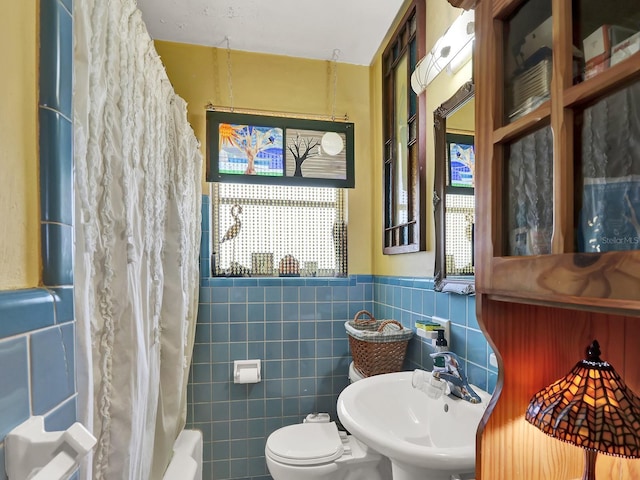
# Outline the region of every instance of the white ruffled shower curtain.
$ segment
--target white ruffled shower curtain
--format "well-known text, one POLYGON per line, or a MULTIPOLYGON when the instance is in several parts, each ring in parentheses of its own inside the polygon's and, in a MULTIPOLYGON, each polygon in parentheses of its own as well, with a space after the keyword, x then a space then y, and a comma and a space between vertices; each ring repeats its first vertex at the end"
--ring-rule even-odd
POLYGON ((75 0, 74 5, 75 56, 74 61, 75 263, 75 298, 77 326, 78 417, 99 440, 82 474, 83 478, 117 480, 160 480, 172 454, 172 445, 186 420, 186 388, 193 344, 198 298, 202 160, 197 140, 186 118, 186 103, 175 94, 134 0, 75 0))

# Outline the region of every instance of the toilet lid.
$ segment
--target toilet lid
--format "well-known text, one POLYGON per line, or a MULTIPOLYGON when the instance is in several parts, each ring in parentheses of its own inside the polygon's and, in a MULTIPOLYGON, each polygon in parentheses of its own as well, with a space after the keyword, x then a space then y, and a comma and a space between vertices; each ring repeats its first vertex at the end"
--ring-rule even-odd
POLYGON ((273 459, 284 464, 295 465, 311 465, 330 462, 342 456, 343 452, 343 446, 335 422, 328 423, 306 423, 291 425, 278 429, 269 436, 266 443, 266 448, 273 459))

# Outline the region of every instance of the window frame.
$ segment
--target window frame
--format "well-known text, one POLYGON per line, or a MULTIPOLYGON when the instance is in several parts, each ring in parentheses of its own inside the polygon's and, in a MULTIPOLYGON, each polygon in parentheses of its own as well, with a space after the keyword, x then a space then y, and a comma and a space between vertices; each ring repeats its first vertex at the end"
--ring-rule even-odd
POLYGON ((425 212, 426 194, 426 104, 424 92, 418 95, 411 89, 411 75, 419 59, 423 58, 426 53, 425 41, 426 15, 426 0, 414 0, 409 6, 399 25, 390 39, 382 55, 382 130, 383 138, 382 153, 383 227, 382 236, 383 254, 395 254, 426 251, 426 216, 425 212), (406 125, 409 134, 406 177, 408 181, 407 192, 407 222, 397 222, 395 211, 398 205, 394 189, 396 178, 395 166, 399 160, 399 156, 394 147, 395 143, 396 111, 396 86, 394 80, 398 64, 407 54, 406 98, 408 117, 406 125), (411 32, 411 23, 415 21, 415 31, 411 32), (415 43, 415 52, 411 50, 411 43, 415 43))
MULTIPOLYGON (((206 181, 213 182, 246 183, 274 185, 355 188, 355 171, 354 122, 318 120, 303 118, 256 114, 243 112, 208 109, 206 113, 207 140, 206 151, 206 181), (268 148, 277 151, 280 156, 280 173, 268 175, 238 171, 220 171, 225 145, 229 147, 229 136, 221 136, 221 126, 233 128, 232 132, 240 130, 240 139, 254 147, 259 141, 263 148, 257 149, 256 160, 262 150, 268 148), (316 161, 316 167, 325 164, 336 167, 335 170, 324 168, 314 174, 313 168, 303 175, 297 168, 295 174, 290 171, 296 166, 294 147, 305 151, 302 160, 309 158, 304 165, 316 161), (324 137, 330 133, 337 134, 344 139, 343 149, 336 154, 327 154, 320 136, 324 137), (280 132, 280 142, 272 141, 279 136, 275 132, 268 142, 265 134, 256 133, 258 129, 280 132), (325 153, 310 154, 310 150, 315 147, 325 153), (300 143, 297 139, 300 132, 306 137, 300 137, 300 143), (279 147, 275 147, 275 143, 280 143, 279 147)), ((240 147, 235 144, 231 146, 237 151, 240 147)), ((230 138, 238 138, 236 133, 230 138)))
MULTIPOLYGON (((447 160, 446 119, 475 96, 475 87, 473 81, 468 81, 459 88, 457 92, 434 111, 435 168, 435 173, 433 203, 435 227, 435 259, 434 278, 436 290, 441 291, 454 277, 447 279, 446 262, 446 206, 447 184, 447 171, 448 167, 447 160)), ((455 283, 466 283, 471 285, 475 284, 475 276, 456 276, 455 283)))

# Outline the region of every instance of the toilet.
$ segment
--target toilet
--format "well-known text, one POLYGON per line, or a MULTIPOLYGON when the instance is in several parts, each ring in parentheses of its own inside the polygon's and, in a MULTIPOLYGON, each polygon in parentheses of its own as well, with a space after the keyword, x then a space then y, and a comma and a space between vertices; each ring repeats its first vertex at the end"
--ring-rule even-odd
POLYGON ((349 368, 349 373, 348 377, 350 381, 350 383, 360 380, 364 378, 364 375, 355 367, 354 362, 351 362, 349 368))
MULTIPOLYGON (((265 450, 266 461, 269 472, 274 480, 383 480, 377 468, 382 456, 343 431, 339 431, 335 422, 331 421, 328 414, 309 414, 303 423, 283 427, 273 432, 267 439, 265 450)), ((349 373, 351 383, 363 377, 351 364, 349 373)))

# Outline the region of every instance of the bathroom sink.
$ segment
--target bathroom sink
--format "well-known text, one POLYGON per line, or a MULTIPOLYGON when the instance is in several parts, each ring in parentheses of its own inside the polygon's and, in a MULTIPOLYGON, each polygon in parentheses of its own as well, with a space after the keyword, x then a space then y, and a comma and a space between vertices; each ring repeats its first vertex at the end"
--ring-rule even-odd
POLYGON ((339 396, 337 405, 338 415, 345 428, 359 440, 391 460, 394 480, 450 480, 452 475, 466 476, 473 473, 475 468, 475 440, 476 430, 490 398, 489 394, 474 386, 474 390, 481 396, 481 403, 475 404, 448 396, 433 399, 423 392, 412 387, 412 372, 399 372, 365 378, 346 387, 339 396))

